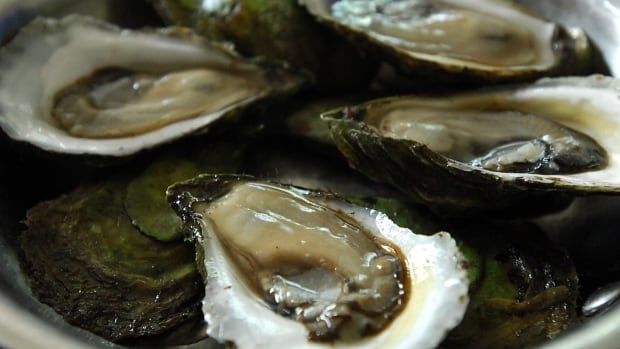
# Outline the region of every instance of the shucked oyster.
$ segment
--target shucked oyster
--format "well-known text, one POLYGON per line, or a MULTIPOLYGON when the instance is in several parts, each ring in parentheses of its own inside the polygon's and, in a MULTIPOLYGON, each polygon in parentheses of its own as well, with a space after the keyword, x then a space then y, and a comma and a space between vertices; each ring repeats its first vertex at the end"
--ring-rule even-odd
MULTIPOLYGON (((620 192, 619 164, 620 146, 617 141, 620 128, 618 82, 600 75, 586 78, 545 79, 531 85, 464 93, 440 97, 398 97, 372 101, 359 106, 341 109, 324 114, 336 144, 352 166, 375 180, 392 184, 414 198, 446 211, 501 210, 518 203, 525 203, 529 206, 546 205, 550 201, 532 199, 541 196, 556 197, 557 193, 585 195, 590 193, 615 194, 620 192)), ((508 215, 518 215, 524 212, 503 211, 508 215)))
POLYGON ((206 290, 203 310, 208 326, 208 334, 220 342, 233 341, 239 348, 262 348, 294 346, 298 348, 345 347, 354 345, 361 348, 434 348, 448 331, 459 323, 467 305, 467 281, 460 253, 447 233, 440 233, 431 237, 417 235, 396 225, 383 214, 353 205, 331 195, 232 175, 203 175, 191 181, 175 185, 168 189, 169 200, 183 218, 189 232, 193 234, 203 255, 206 290))
POLYGON ((278 95, 299 87, 303 79, 277 64, 247 60, 239 57, 225 48, 211 44, 187 29, 169 28, 156 31, 129 31, 85 17, 70 16, 61 20, 38 19, 26 27, 0 54, 0 63, 4 68, 0 76, 0 127, 13 139, 29 142, 42 149, 59 153, 117 156, 128 155, 206 128, 219 119, 267 97, 278 95))
POLYGON ((591 63, 591 50, 584 32, 576 29, 568 30, 536 17, 512 1, 496 0, 386 0, 299 0, 317 18, 347 36, 353 41, 372 52, 380 52, 406 72, 439 78, 462 79, 496 81, 532 78, 550 74, 587 72, 591 63))

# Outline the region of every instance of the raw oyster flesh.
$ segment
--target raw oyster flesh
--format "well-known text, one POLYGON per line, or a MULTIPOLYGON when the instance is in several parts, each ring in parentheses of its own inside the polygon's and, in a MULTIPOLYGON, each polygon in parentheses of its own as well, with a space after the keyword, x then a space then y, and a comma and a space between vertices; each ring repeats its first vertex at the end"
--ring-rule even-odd
MULTIPOLYGON (((503 210, 518 202, 523 203, 540 194, 617 194, 620 190, 619 164, 616 160, 620 151, 617 140, 620 126, 617 80, 602 76, 544 79, 533 84, 461 93, 439 97, 417 96, 388 98, 369 102, 355 107, 347 107, 325 113, 324 118, 329 125, 334 141, 353 167, 375 180, 392 184, 414 198, 441 209, 472 211, 490 209, 503 210)), ((515 210, 514 216, 523 211, 515 210)))
POLYGON ((60 20, 39 18, 28 25, 0 54, 0 63, 5 68, 0 75, 0 127, 10 138, 30 143, 42 149, 57 153, 123 156, 203 130, 224 117, 237 114, 244 108, 261 100, 295 90, 303 83, 304 78, 289 71, 282 64, 241 58, 224 46, 211 43, 187 29, 173 27, 157 30, 129 31, 93 19, 73 15, 60 20))
POLYGON ((543 20, 512 1, 492 0, 299 0, 304 6, 321 21, 348 37, 362 48, 394 63, 404 71, 429 77, 461 82, 468 79, 472 82, 529 79, 542 75, 588 73, 591 68, 592 54, 590 45, 584 31, 577 29, 566 29, 554 23, 543 20))
POLYGON ((231 175, 202 175, 193 180, 175 185, 168 189, 169 200, 183 218, 188 232, 192 233, 204 257, 206 289, 203 311, 208 325, 208 334, 220 342, 231 341, 241 348, 279 347, 293 342, 300 348, 359 346, 363 348, 431 348, 438 344, 449 329, 458 324, 467 304, 467 281, 460 254, 453 240, 445 233, 429 236, 420 236, 397 226, 383 214, 353 205, 332 195, 231 175))

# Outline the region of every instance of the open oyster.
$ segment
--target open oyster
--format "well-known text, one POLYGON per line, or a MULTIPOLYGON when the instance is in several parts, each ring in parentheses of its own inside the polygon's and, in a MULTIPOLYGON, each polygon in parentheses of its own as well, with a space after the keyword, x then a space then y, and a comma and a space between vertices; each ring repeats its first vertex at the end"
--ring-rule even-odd
POLYGON ((242 59, 224 47, 211 44, 188 29, 176 28, 145 31, 124 30, 109 24, 84 17, 70 16, 61 20, 37 19, 25 28, 0 54, 0 63, 4 68, 0 76, 0 127, 10 138, 30 143, 45 150, 58 153, 122 156, 169 141, 206 128, 222 117, 233 114, 257 101, 293 90, 300 86, 304 79, 278 64, 242 59))
POLYGON ((536 17, 512 1, 496 0, 369 0, 299 0, 304 6, 321 21, 347 36, 361 47, 375 53, 379 52, 405 71, 415 74, 460 81, 467 79, 474 82, 525 79, 551 74, 589 72, 591 61, 591 49, 584 32, 577 29, 566 29, 536 17))
MULTIPOLYGON (((440 97, 397 97, 372 101, 356 107, 349 107, 324 114, 335 142, 352 166, 375 180, 391 184, 413 197, 444 211, 471 211, 490 210, 499 211, 520 203, 530 207, 549 204, 549 200, 537 200, 543 197, 550 199, 558 194, 620 194, 619 164, 620 146, 617 141, 620 129, 618 81, 600 76, 585 78, 542 79, 535 84, 472 92, 440 97)), ((518 215, 526 212, 505 210, 502 214, 518 215)))
POLYGON ((191 181, 174 185, 168 189, 169 201, 183 218, 187 229, 197 241, 198 250, 203 252, 206 287, 203 309, 210 336, 221 342, 232 342, 241 348, 285 347, 295 343, 296 348, 347 347, 354 344, 363 348, 431 348, 436 346, 449 330, 459 323, 467 305, 467 280, 463 261, 454 241, 446 232, 431 236, 420 236, 396 225, 383 214, 356 206, 330 195, 234 175, 202 175, 191 181))

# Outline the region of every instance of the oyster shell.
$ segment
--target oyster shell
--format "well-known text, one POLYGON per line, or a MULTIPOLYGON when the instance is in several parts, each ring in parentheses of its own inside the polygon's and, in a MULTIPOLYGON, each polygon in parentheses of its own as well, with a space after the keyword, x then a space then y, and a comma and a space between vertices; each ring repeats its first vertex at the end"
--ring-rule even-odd
POLYGON ((57 199, 44 202, 28 211, 26 223, 28 228, 22 235, 20 239, 24 257, 24 272, 28 275, 33 292, 40 301, 49 305, 70 323, 93 332, 111 341, 120 341, 161 334, 179 325, 200 317, 201 283, 194 259, 195 254, 191 245, 183 242, 163 243, 147 237, 133 227, 123 207, 125 185, 121 182, 111 182, 82 187, 57 199))
POLYGON ((224 47, 211 44, 187 29, 169 28, 156 31, 136 31, 124 30, 109 24, 85 17, 70 16, 60 20, 39 18, 29 25, 0 53, 0 63, 4 68, 0 77, 0 127, 10 138, 30 143, 45 150, 58 153, 124 156, 179 138, 187 134, 205 129, 221 118, 235 114, 242 109, 261 100, 295 90, 302 84, 304 78, 289 71, 279 64, 247 60, 239 57, 224 47))
POLYGON ((584 31, 577 29, 566 29, 536 17, 513 1, 461 0, 299 0, 304 6, 322 22, 347 36, 361 47, 373 52, 382 54, 406 72, 439 79, 462 82, 501 81, 533 78, 551 74, 588 73, 591 68, 592 54, 590 45, 584 31))
POLYGON ((449 329, 459 324, 467 303, 467 280, 461 256, 454 242, 445 232, 430 237, 417 235, 397 226, 383 214, 356 206, 330 195, 234 175, 202 175, 191 181, 174 185, 168 189, 169 201, 182 217, 204 258, 206 289, 203 311, 208 325, 208 335, 221 342, 233 342, 240 348, 282 347, 294 343, 297 348, 348 347, 432 348, 437 345, 449 329))
POLYGON ((563 195, 618 194, 620 190, 619 163, 620 147, 616 141, 620 128, 618 82, 610 77, 593 76, 584 78, 543 79, 533 84, 436 97, 398 97, 372 101, 357 107, 350 107, 329 112, 323 115, 330 128, 334 141, 353 167, 377 181, 392 184, 411 197, 422 201, 443 212, 501 211, 506 215, 526 214, 524 210, 502 210, 524 203, 532 209, 551 209, 550 203, 563 195))

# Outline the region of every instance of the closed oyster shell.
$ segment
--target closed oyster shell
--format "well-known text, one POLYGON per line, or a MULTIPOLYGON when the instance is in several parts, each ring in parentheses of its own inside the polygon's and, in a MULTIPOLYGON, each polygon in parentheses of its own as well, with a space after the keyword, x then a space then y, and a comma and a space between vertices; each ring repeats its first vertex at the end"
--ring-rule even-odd
POLYGON ((165 188, 176 180, 185 180, 195 175, 195 171, 238 170, 243 157, 243 148, 230 141, 200 141, 200 147, 180 147, 167 152, 158 158, 151 159, 151 167, 96 183, 86 184, 58 198, 40 203, 27 212, 26 229, 19 238, 23 252, 23 270, 29 281, 34 295, 57 312, 68 322, 115 342, 151 339, 156 338, 159 346, 164 339, 171 345, 187 344, 205 337, 176 334, 169 338, 165 337, 183 327, 190 332, 194 323, 201 323, 200 305, 204 291, 196 261, 196 252, 191 243, 182 240, 169 242, 159 240, 182 239, 180 221, 166 201, 165 188))
POLYGON ((194 251, 191 245, 183 242, 169 243, 159 242, 144 235, 133 226, 123 207, 124 183, 112 182, 103 184, 82 187, 57 199, 44 202, 29 210, 26 222, 28 228, 21 236, 21 246, 24 253, 24 271, 29 278, 33 292, 40 301, 49 305, 70 323, 91 331, 114 342, 160 334, 200 316, 200 302, 202 293, 201 280, 194 261, 194 251))

